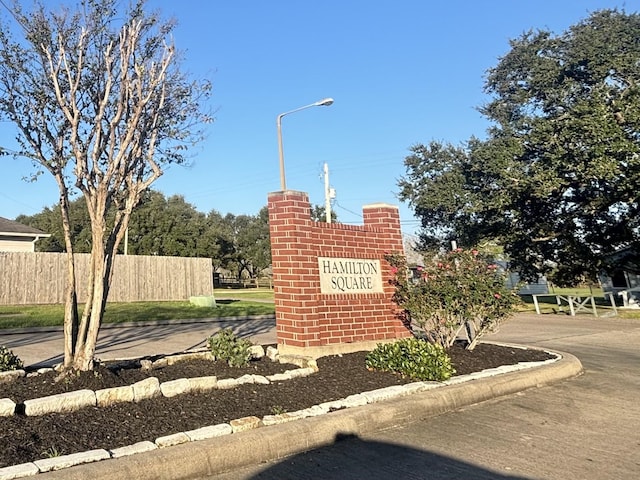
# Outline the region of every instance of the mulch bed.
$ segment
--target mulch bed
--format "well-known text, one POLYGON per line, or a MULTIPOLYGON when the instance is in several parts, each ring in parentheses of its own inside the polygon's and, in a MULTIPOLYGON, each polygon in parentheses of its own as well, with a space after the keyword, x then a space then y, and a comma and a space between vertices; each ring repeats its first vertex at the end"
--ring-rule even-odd
MULTIPOLYGON (((392 373, 366 371, 365 364, 366 351, 317 359, 319 371, 311 376, 263 385, 247 384, 228 390, 214 390, 204 393, 191 393, 169 398, 160 397, 139 402, 119 404, 105 408, 88 408, 72 413, 28 417, 23 415, 0 417, 0 467, 28 462, 54 455, 62 455, 100 448, 111 449, 179 432, 222 423, 247 416, 261 417, 272 414, 299 410, 324 402, 341 399, 360 392, 412 382, 392 373)), ((9 398, 18 403, 27 399, 87 388, 93 390, 131 384, 150 376, 158 377, 161 382, 182 378, 216 375, 218 379, 239 377, 245 374, 270 375, 298 367, 272 362, 267 358, 251 362, 249 367, 233 368, 222 362, 212 362, 203 360, 183 362, 149 371, 132 368, 113 370, 102 366, 95 371, 69 377, 61 382, 54 382, 55 374, 45 374, 0 385, 0 398, 9 398)), ((542 361, 551 358, 550 354, 537 350, 522 349, 480 343, 472 353, 466 350, 458 343, 450 349, 449 353, 458 376, 499 366, 531 361, 542 361)))

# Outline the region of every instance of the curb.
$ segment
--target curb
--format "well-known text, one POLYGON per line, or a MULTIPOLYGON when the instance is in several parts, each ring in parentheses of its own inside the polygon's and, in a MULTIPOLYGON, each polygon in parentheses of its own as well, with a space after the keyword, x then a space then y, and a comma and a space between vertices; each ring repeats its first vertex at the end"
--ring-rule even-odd
POLYGON ((95 480, 142 480, 203 478, 251 465, 267 462, 333 444, 342 436, 349 435, 361 436, 375 431, 410 423, 452 411, 463 407, 553 383, 580 375, 583 371, 581 362, 571 354, 548 350, 561 356, 559 360, 551 363, 502 374, 484 377, 472 377, 468 380, 401 397, 281 424, 151 451, 135 455, 80 465, 62 470, 36 475, 36 480, 84 480, 88 478, 95 480))

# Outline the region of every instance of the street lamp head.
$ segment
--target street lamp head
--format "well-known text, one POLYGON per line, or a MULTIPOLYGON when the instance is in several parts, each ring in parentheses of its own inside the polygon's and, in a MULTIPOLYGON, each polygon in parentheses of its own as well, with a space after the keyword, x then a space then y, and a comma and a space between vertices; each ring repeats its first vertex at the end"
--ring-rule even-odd
POLYGON ((324 99, 314 103, 314 106, 329 106, 333 104, 334 102, 333 98, 326 98, 324 99))
POLYGON ((278 138, 279 154, 280 177, 281 191, 286 191, 286 185, 284 167, 284 157, 282 140, 281 123, 282 118, 287 115, 306 109, 316 106, 329 106, 333 104, 334 100, 331 98, 325 98, 323 99, 311 104, 303 106, 287 112, 279 114, 276 121, 277 125, 278 138))

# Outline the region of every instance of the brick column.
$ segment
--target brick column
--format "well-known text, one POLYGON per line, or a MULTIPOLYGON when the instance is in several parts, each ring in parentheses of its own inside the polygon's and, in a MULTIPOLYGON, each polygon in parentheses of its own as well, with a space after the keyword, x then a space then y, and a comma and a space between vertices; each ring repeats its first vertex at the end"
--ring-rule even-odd
MULTIPOLYGON (((363 205, 363 216, 365 226, 373 230, 378 230, 377 238, 378 242, 378 248, 382 254, 398 252, 404 252, 403 240, 401 231, 399 211, 397 206, 384 203, 363 205)), ((395 336, 399 338, 409 336, 409 331, 406 326, 400 321, 394 323, 395 336)), ((394 288, 390 283, 393 277, 390 271, 387 271, 385 276, 386 294, 391 298, 394 293, 394 288)), ((397 306, 390 301, 395 310, 397 306)))
POLYGON ((309 238, 311 223, 308 195, 304 192, 286 191, 269 194, 268 203, 276 316, 276 328, 279 345, 301 347, 318 345, 316 319, 314 304, 318 290, 317 279, 317 257, 313 249, 309 238))

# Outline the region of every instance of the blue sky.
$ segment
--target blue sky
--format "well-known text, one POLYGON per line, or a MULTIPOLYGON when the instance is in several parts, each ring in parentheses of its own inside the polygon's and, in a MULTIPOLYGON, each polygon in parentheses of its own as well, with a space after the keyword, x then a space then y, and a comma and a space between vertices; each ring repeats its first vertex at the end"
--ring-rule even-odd
MULTIPOLYGON (((443 2, 420 0, 326 0, 322 1, 264 0, 150 0, 147 5, 179 20, 174 43, 185 55, 184 68, 196 77, 211 79, 214 89, 210 107, 215 110, 215 122, 208 127, 208 138, 192 152, 191 167, 172 166, 153 187, 167 195, 180 194, 198 210, 206 213, 214 209, 222 213, 255 214, 266 204, 267 193, 280 189, 276 119, 277 115, 331 96, 336 101, 332 106, 310 108, 284 117, 282 124, 287 188, 308 192, 312 203, 324 204, 323 162, 329 165, 331 186, 337 191, 334 208, 341 222, 359 224, 362 205, 383 202, 399 205, 404 233, 412 233, 419 227, 408 206, 397 201, 397 181, 404 173, 403 161, 412 145, 436 140, 459 144, 473 135, 483 137, 487 124, 475 109, 486 100, 482 90, 485 73, 509 50, 509 40, 532 28, 562 32, 597 9, 622 7, 629 13, 638 12, 638 1, 580 0, 450 0, 443 2)), ((32 184, 21 180, 33 171, 29 161, 1 157, 0 216, 14 218, 20 214, 32 215, 57 202, 57 187, 45 174, 32 184)), ((3 122, 0 129, 0 145, 13 144, 13 125, 3 122)))

